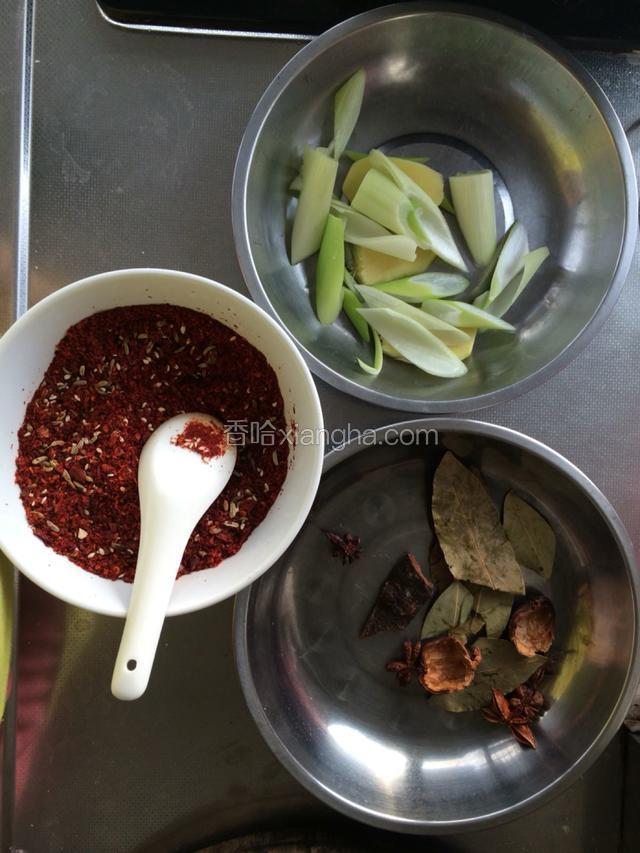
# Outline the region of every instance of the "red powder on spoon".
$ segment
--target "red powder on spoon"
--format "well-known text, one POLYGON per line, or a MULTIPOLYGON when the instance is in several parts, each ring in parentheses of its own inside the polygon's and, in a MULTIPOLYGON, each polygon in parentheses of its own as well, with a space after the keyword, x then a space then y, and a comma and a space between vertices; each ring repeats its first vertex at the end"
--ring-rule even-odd
POLYGON ((186 423, 181 433, 172 439, 172 443, 189 450, 198 453, 205 462, 223 454, 226 450, 228 442, 226 432, 214 423, 197 420, 191 420, 186 423))

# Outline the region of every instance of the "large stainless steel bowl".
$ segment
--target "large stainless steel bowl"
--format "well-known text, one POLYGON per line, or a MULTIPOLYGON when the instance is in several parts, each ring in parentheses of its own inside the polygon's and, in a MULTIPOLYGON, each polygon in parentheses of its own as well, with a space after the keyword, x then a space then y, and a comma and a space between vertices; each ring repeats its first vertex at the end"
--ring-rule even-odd
MULTIPOLYGON (((328 455, 315 505, 295 543, 276 566, 236 599, 235 646, 240 679, 251 713, 268 744, 292 774, 322 800, 356 818, 388 829, 419 833, 459 831, 513 817, 573 780, 596 758, 620 725, 637 687, 639 670, 639 581, 631 543, 615 511, 594 485, 568 461, 540 443, 508 429, 472 421, 439 419, 409 422, 377 431, 378 446, 349 445, 328 455), (477 712, 453 714, 432 707, 417 684, 401 689, 384 669, 385 661, 398 656, 404 634, 388 633, 361 641, 358 631, 393 560, 409 549, 425 560, 431 536, 427 520, 428 483, 444 446, 451 447, 465 460, 478 466, 497 502, 511 487, 541 510, 553 524, 558 540, 557 562, 549 585, 530 573, 525 580, 553 598, 557 614, 554 674, 543 686, 552 706, 537 726, 538 750, 524 750, 505 729, 485 722, 477 712), (349 567, 332 558, 322 530, 340 528, 362 536, 363 556, 349 567)), ((412 637, 420 630, 417 618, 405 634, 412 637)))
POLYGON ((516 396, 555 372, 583 347, 606 318, 618 295, 631 262, 637 231, 637 193, 633 163, 624 132, 604 93, 577 61, 541 35, 517 24, 457 6, 410 4, 374 10, 341 23, 303 48, 280 72, 262 97, 247 127, 238 155, 233 190, 233 221, 238 258, 252 296, 288 329, 317 375, 338 388, 363 399, 403 410, 430 412, 468 411, 516 396), (314 264, 289 265, 287 250, 293 207, 287 187, 299 168, 304 143, 328 144, 332 134, 332 96, 338 86, 360 66, 367 70, 367 85, 363 109, 350 147, 367 150, 375 146, 394 153, 426 153, 444 174, 490 165, 498 183, 500 225, 511 222, 513 214, 527 226, 532 246, 549 245, 551 256, 513 313, 518 330, 517 339, 500 333, 483 334, 464 377, 453 381, 430 378, 416 369, 389 359, 378 379, 361 374, 355 356, 370 356, 345 325, 320 326, 308 298, 314 264))

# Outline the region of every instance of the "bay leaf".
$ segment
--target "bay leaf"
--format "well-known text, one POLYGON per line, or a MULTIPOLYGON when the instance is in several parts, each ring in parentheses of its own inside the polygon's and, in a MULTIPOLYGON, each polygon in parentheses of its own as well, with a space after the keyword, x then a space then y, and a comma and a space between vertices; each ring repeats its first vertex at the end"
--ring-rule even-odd
POLYGON ((444 592, 439 595, 429 610, 423 624, 421 635, 421 639, 428 639, 450 631, 466 621, 470 614, 473 601, 473 596, 465 586, 458 581, 454 581, 444 592))
POLYGON ((472 612, 465 622, 459 625, 450 632, 451 635, 457 638, 466 645, 470 638, 478 635, 485 625, 484 621, 476 614, 472 612))
POLYGON ((536 670, 546 662, 547 658, 539 654, 529 657, 521 656, 509 641, 495 638, 480 638, 473 645, 481 651, 482 658, 472 683, 463 690, 431 697, 430 703, 452 712, 461 712, 480 709, 486 706, 492 698, 492 687, 507 694, 531 677, 536 670))
POLYGON ((497 638, 501 636, 508 624, 514 601, 514 594, 478 586, 474 586, 474 598, 473 611, 485 622, 487 637, 492 638, 497 638))
POLYGON ((521 570, 512 547, 501 525, 497 511, 482 482, 448 451, 438 466, 433 480, 432 514, 438 540, 452 574, 459 580, 468 580, 483 586, 512 593, 524 593, 525 589, 521 570))
POLYGON ((542 515, 525 501, 510 491, 505 498, 503 514, 503 523, 506 534, 510 541, 520 564, 536 572, 546 578, 551 576, 555 559, 556 539, 554 531, 542 515))

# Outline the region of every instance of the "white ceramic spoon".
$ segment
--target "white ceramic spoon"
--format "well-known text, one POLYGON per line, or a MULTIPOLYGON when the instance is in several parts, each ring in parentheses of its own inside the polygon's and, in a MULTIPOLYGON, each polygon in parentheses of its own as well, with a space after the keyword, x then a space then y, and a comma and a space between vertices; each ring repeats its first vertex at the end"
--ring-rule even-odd
POLYGON ((228 482, 236 463, 236 446, 228 442, 222 454, 205 460, 197 451, 173 443, 191 421, 202 421, 223 430, 222 424, 213 417, 197 413, 190 413, 171 418, 161 425, 146 442, 139 459, 138 484, 141 513, 141 532, 135 577, 124 629, 112 677, 111 690, 116 699, 130 700, 141 697, 147 686, 167 608, 183 554, 194 527, 228 482))

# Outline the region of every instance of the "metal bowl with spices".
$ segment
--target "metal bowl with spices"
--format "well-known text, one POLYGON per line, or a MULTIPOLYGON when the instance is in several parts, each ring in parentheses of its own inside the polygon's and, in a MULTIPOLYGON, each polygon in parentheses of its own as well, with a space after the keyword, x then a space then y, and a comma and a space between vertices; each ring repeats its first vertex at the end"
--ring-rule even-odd
POLYGON ((267 743, 289 771, 317 796, 349 816, 385 829, 415 833, 461 832, 497 823, 529 810, 576 779, 598 756, 624 720, 640 678, 640 585, 632 544, 616 512, 595 485, 572 464, 545 445, 509 429, 479 422, 443 418, 402 423, 378 429, 373 442, 351 443, 327 455, 323 477, 313 509, 292 547, 273 569, 238 597, 235 612, 235 649, 240 680, 250 710, 267 743), (420 632, 418 617, 403 631, 390 631, 362 639, 359 634, 382 581, 398 556, 411 551, 424 566, 433 536, 427 516, 432 474, 446 448, 479 471, 496 506, 511 489, 539 510, 554 529, 557 544, 555 565, 550 579, 527 579, 527 587, 549 597, 556 610, 556 640, 550 652, 551 670, 542 685, 549 708, 536 725, 537 750, 524 748, 504 726, 491 725, 477 712, 452 713, 436 705, 417 684, 400 687, 384 663, 398 657, 403 640, 420 632), (322 532, 327 530, 349 531, 362 539, 360 559, 344 564, 334 557, 322 532))
POLYGON ((470 411, 518 396, 556 372, 592 338, 613 307, 629 269, 637 232, 637 191, 632 156, 621 124, 603 92, 576 60, 544 36, 520 24, 462 6, 412 3, 373 10, 336 26, 305 46, 273 80, 253 113, 238 153, 233 188, 233 223, 238 258, 251 295, 289 331, 315 374, 335 387, 361 399, 400 410, 433 413, 470 411), (481 335, 464 377, 442 380, 388 357, 377 378, 361 372, 356 357, 370 361, 369 347, 358 342, 346 321, 322 326, 312 310, 314 263, 289 264, 288 242, 295 204, 288 187, 299 170, 304 143, 315 146, 329 144, 334 91, 360 67, 367 75, 363 108, 349 147, 365 152, 376 146, 391 155, 429 157, 429 164, 446 175, 491 167, 496 180, 498 226, 505 229, 516 218, 526 226, 533 245, 550 247, 550 258, 508 317, 518 330, 515 336, 494 332, 481 335))

